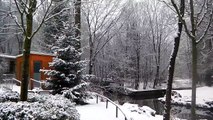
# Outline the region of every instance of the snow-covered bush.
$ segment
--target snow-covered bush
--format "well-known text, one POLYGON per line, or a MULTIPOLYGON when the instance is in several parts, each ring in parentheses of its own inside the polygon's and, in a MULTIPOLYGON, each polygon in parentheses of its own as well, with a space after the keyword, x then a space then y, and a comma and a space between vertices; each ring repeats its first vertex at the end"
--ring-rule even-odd
POLYGON ((140 114, 144 114, 151 117, 152 115, 154 117, 156 113, 156 111, 147 106, 144 106, 140 107, 136 104, 125 103, 122 107, 132 113, 140 114))
POLYGON ((86 100, 89 95, 86 91, 87 88, 89 84, 85 82, 83 83, 82 83, 72 88, 71 88, 68 90, 63 91, 63 93, 64 97, 65 97, 78 104, 85 104, 86 102, 86 100))
POLYGON ((19 100, 19 93, 18 92, 7 90, 9 91, 1 91, 0 94, 0 102, 10 101, 14 102, 18 102, 19 100))
POLYGON ((209 107, 209 108, 213 110, 213 101, 209 101, 205 102, 209 107))
POLYGON ((178 92, 174 91, 172 91, 171 95, 173 96, 171 97, 177 98, 181 98, 182 97, 178 92))
POLYGON ((160 115, 156 115, 156 111, 147 106, 144 106, 140 107, 136 104, 134 104, 126 103, 122 105, 121 108, 125 114, 128 119, 131 120, 162 120, 163 118, 164 117, 160 115))
POLYGON ((79 114, 75 108, 74 104, 69 100, 60 95, 56 95, 54 96, 50 95, 47 95, 43 96, 36 96, 39 97, 37 102, 20 102, 14 103, 16 102, 10 102, 0 103, 0 118, 8 120, 16 119, 20 119, 29 120, 31 119, 40 120, 79 120, 79 114))

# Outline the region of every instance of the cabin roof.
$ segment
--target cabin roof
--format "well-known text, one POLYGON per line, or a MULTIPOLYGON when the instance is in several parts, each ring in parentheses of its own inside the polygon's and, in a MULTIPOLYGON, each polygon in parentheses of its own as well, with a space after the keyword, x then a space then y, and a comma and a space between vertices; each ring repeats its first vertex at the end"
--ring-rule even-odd
MULTIPOLYGON (((39 52, 31 51, 30 54, 37 55, 50 56, 57 56, 55 54, 47 53, 39 52)), ((23 54, 20 54, 15 57, 18 57, 23 56, 23 54)))
MULTIPOLYGON (((17 59, 15 58, 23 56, 23 54, 15 55, 9 55, 1 53, 0 54, 0 58, 13 59, 17 59)), ((45 53, 39 52, 31 51, 30 54, 37 55, 49 56, 53 56, 53 57, 57 55, 49 53, 45 53)))
POLYGON ((4 54, 0 54, 0 58, 15 59, 16 59, 16 56, 4 54))

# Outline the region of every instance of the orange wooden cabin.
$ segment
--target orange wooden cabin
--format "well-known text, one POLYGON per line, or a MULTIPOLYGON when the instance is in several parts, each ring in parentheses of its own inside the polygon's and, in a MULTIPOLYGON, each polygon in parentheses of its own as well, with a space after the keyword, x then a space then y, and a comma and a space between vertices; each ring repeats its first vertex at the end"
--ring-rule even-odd
MULTIPOLYGON (((40 72, 40 69, 50 69, 49 66, 49 62, 52 62, 54 55, 50 54, 46 54, 42 53, 31 52, 30 57, 30 64, 29 68, 30 72, 30 78, 34 79, 39 81, 46 80, 47 76, 45 75, 43 74, 45 73, 40 72)), ((16 59, 16 79, 21 80, 21 75, 23 59, 23 55, 21 54, 22 55, 18 55, 16 59)), ((34 81, 30 79, 29 84, 29 89, 33 89, 35 87, 40 87, 40 84, 39 83, 34 81)))

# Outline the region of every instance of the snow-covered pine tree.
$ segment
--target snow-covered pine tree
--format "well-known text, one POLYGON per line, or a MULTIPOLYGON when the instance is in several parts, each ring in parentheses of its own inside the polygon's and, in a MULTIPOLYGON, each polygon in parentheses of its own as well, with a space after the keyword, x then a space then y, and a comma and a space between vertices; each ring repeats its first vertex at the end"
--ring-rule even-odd
POLYGON ((46 22, 45 23, 43 29, 43 40, 44 44, 42 44, 43 46, 43 50, 47 51, 48 52, 53 52, 50 49, 52 45, 56 42, 57 38, 58 35, 63 33, 64 25, 63 26, 63 21, 68 21, 69 19, 70 14, 69 16, 69 14, 70 10, 67 10, 63 12, 62 11, 66 9, 64 8, 67 8, 65 4, 63 4, 60 2, 53 2, 53 8, 54 8, 52 12, 51 11, 51 15, 54 16, 46 22), (59 13, 61 14, 58 14, 59 13))
POLYGON ((57 94, 57 93, 61 94, 64 89, 67 89, 72 88, 80 84, 80 83, 82 79, 83 78, 81 73, 84 68, 84 66, 85 62, 80 60, 81 54, 81 49, 80 51, 78 47, 80 43, 79 39, 75 38, 74 36, 74 32, 75 28, 74 28, 69 16, 70 11, 71 10, 66 8, 66 5, 62 4, 58 7, 57 12, 61 11, 59 15, 60 17, 56 16, 51 19, 55 19, 53 23, 55 26, 59 26, 56 24, 60 24, 60 31, 58 32, 50 32, 54 38, 53 38, 55 42, 52 48, 52 52, 56 53, 56 57, 53 58, 53 62, 50 63, 50 67, 54 69, 50 70, 41 70, 46 73, 45 74, 49 76, 48 81, 46 86, 50 89, 54 90, 53 91, 53 94, 57 94))

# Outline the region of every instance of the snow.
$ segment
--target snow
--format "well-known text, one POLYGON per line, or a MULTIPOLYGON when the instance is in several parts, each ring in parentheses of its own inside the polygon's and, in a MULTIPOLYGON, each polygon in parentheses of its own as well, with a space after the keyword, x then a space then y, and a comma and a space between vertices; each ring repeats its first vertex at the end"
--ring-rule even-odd
POLYGON ((120 107, 124 110, 124 113, 128 116, 129 120, 162 120, 163 118, 163 116, 159 115, 155 115, 156 111, 155 111, 149 107, 147 106, 140 107, 136 104, 125 103, 125 104, 120 107))
MULTIPOLYGON (((118 118, 116 118, 116 108, 113 104, 109 102, 108 104, 108 108, 106 110, 106 102, 103 102, 99 101, 97 105, 95 99, 90 99, 88 105, 80 106, 76 106, 76 108, 80 114, 80 119, 83 120, 124 120, 125 117, 124 116, 119 110, 118 113, 118 118)), ((162 120, 163 118, 163 117, 159 115, 155 115, 155 111, 148 107, 149 106, 137 107, 139 106, 135 104, 125 103, 124 105, 120 106, 121 110, 123 111, 126 116, 128 120, 162 120)))
MULTIPOLYGON (((213 108, 213 105, 206 104, 209 102, 213 102, 213 97, 212 90, 213 92, 213 87, 208 87, 204 86, 206 87, 201 87, 197 88, 196 99, 196 103, 197 107, 208 108, 213 108)), ((172 96, 172 103, 184 105, 188 105, 191 104, 191 89, 189 90, 173 90, 180 94, 180 96, 172 96)), ((160 100, 165 100, 165 98, 160 98, 160 100)))
POLYGON ((15 91, 19 93, 20 95, 20 88, 22 87, 15 85, 12 86, 12 91, 15 91))
MULTIPOLYGON (((9 119, 17 119, 17 120, 21 119, 28 120, 32 119, 45 120, 51 120, 55 118, 62 120, 63 119, 75 120, 79 120, 79 114, 75 108, 74 103, 73 103, 68 99, 67 99, 60 95, 46 95, 30 94, 31 98, 29 98, 27 99, 31 102, 20 102, 22 101, 16 102, 12 102, 8 101, 13 99, 9 99, 6 101, 0 102, 0 118, 9 119)), ((10 91, 7 91, 7 93, 10 93, 10 91)))
POLYGON ((2 91, 4 90, 0 89, 0 93, 4 92, 2 91))
MULTIPOLYGON (((53 57, 57 55, 49 53, 38 52, 34 51, 30 51, 30 54, 41 55, 49 56, 53 56, 53 57)), ((24 54, 20 54, 15 57, 19 57, 23 55, 24 54)))
POLYGON ((15 59, 17 57, 15 56, 3 54, 0 54, 0 57, 4 58, 15 59))
MULTIPOLYGON (((197 92, 196 96, 197 94, 196 100, 196 104, 201 107, 204 106, 209 107, 211 107, 207 105, 206 102, 210 102, 213 101, 213 97, 212 90, 213 92, 213 87, 199 87, 198 89, 197 87, 197 92)), ((182 97, 182 101, 186 102, 190 102, 191 100, 191 90, 176 90, 176 92, 180 93, 180 94, 182 97)))
POLYGON ((99 102, 97 105, 95 99, 91 99, 90 98, 89 103, 90 104, 81 106, 76 106, 76 108, 80 114, 80 120, 124 120, 124 118, 119 111, 118 115, 119 113, 119 118, 116 118, 115 113, 115 107, 111 104, 109 103, 108 109, 106 109, 106 103, 102 102, 99 102))
POLYGON ((12 90, 12 91, 16 91, 16 92, 20 93, 20 86, 18 86, 12 83, 8 84, 4 83, 5 84, 0 84, 0 92, 3 92, 4 87, 12 90))

